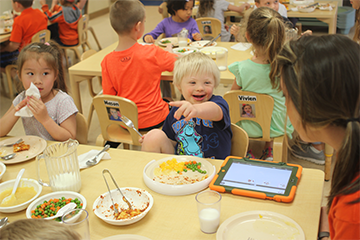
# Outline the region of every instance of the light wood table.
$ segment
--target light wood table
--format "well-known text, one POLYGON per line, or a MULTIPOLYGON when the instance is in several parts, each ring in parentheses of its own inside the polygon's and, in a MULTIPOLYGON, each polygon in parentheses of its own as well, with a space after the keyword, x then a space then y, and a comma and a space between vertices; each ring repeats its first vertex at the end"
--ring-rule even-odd
MULTIPOLYGON (((76 105, 80 113, 83 113, 82 108, 79 86, 80 82, 96 76, 101 76, 101 62, 105 56, 116 48, 118 42, 116 42, 86 59, 70 67, 69 70, 71 89, 70 93, 73 98, 76 105)), ((238 43, 222 42, 217 42, 217 46, 224 47, 228 49, 228 65, 236 61, 241 61, 247 59, 251 57, 250 50, 244 51, 240 51, 232 49, 231 50, 231 46, 238 43)), ((232 84, 235 78, 235 76, 227 70, 225 71, 221 71, 221 83, 226 84, 232 84)), ((161 80, 165 80, 172 81, 173 77, 173 72, 163 72, 161 76, 161 80)))
MULTIPOLYGON (((158 160, 169 155, 127 150, 115 149, 107 150, 111 156, 111 160, 103 160, 97 165, 87 169, 81 170, 82 187, 80 193, 87 198, 87 205, 86 209, 89 213, 90 232, 92 240, 98 240, 109 236, 121 234, 135 234, 144 236, 154 240, 197 240, 216 239, 216 234, 205 234, 201 232, 197 214, 195 194, 183 196, 168 196, 157 193, 151 190, 145 185, 142 175, 145 165, 153 159, 158 160), (109 168, 120 187, 137 187, 147 190, 154 197, 154 205, 147 215, 139 222, 126 226, 116 226, 110 225, 97 218, 91 209, 96 198, 107 191, 102 175, 103 168, 109 168)), ((299 224, 305 233, 306 239, 316 239, 319 225, 320 208, 322 199, 324 173, 319 170, 304 168, 293 203, 281 203, 269 200, 264 200, 227 194, 222 194, 221 213, 220 224, 233 215, 243 212, 255 210, 273 211, 291 218, 299 224)), ((37 179, 37 163, 35 159, 13 165, 7 165, 7 169, 1 181, 15 179, 18 172, 21 168, 25 168, 24 177, 37 179)), ((1 213, 0 217, 8 216, 10 223, 18 219, 26 218, 25 210, 16 213, 6 214, 1 213)), ((82 145, 78 146, 78 155, 82 154, 93 149, 101 149, 100 147, 82 145)), ((209 160, 218 170, 223 160, 209 160)), ((41 196, 51 191, 49 187, 44 187, 41 196)), ((45 171, 45 163, 41 167, 41 173, 45 171)), ((111 185, 112 190, 115 187, 111 185)))
POLYGON ((8 34, 4 34, 0 35, 0 43, 2 43, 10 39, 10 37, 11 33, 6 33, 8 34))

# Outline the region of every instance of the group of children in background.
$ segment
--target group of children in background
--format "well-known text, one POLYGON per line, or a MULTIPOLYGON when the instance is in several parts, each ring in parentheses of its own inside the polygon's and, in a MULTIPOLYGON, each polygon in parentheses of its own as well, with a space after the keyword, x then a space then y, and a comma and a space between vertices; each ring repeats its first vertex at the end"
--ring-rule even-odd
MULTIPOLYGON (((253 46, 254 54, 251 59, 231 64, 228 69, 236 76, 232 88, 271 95, 274 99, 274 108, 271 121, 271 137, 287 134, 290 138, 295 128, 303 142, 326 142, 338 152, 335 165, 328 205, 322 216, 329 214, 328 220, 322 219, 320 231, 330 231, 331 239, 359 239, 360 210, 359 145, 360 124, 359 113, 359 84, 360 46, 346 37, 338 35, 315 36, 303 36, 298 40, 285 43, 285 33, 287 25, 278 10, 260 5, 270 5, 274 0, 258 0, 257 7, 248 17, 244 36, 253 46)), ((143 151, 191 155, 209 158, 223 159, 230 155, 232 133, 228 105, 222 97, 212 94, 220 81, 220 73, 214 61, 208 56, 198 51, 179 58, 168 46, 165 50, 154 45, 142 45, 137 42, 141 37, 146 42, 153 42, 162 32, 168 38, 185 28, 189 31, 189 39, 201 40, 196 22, 191 17, 194 0, 168 0, 168 11, 171 16, 162 20, 153 31, 144 35, 145 9, 139 0, 118 0, 110 8, 110 24, 119 36, 119 43, 114 51, 107 55, 102 61, 103 93, 128 98, 138 106, 139 129, 149 131, 141 140, 143 151), (174 71, 174 83, 185 100, 167 103, 163 101, 160 88, 160 79, 162 71, 174 71)), ((75 117, 77 110, 70 96, 66 94, 65 74, 62 62, 62 53, 56 42, 28 44, 21 52, 18 59, 18 75, 25 91, 33 82, 40 92, 40 99, 26 96, 24 91, 18 95, 10 108, 0 120, 0 136, 7 135, 18 119, 14 113, 26 105, 33 112, 34 118, 22 118, 26 133, 40 136, 48 140, 64 141, 76 137, 76 124, 75 117)), ((223 19, 223 11, 230 10, 242 12, 249 7, 247 3, 236 8, 222 0, 200 0, 199 16, 208 15, 223 19)), ((262 137, 261 128, 254 123, 241 121, 240 126, 252 137, 262 137)), ((67 19, 69 11, 78 14, 79 6, 64 4, 63 18, 55 14, 53 18, 67 19)), ((354 40, 359 41, 359 16, 360 0, 353 0, 352 4, 357 10, 357 22, 354 40)), ((272 142, 265 144, 262 159, 272 159, 272 142)), ((228 39, 227 28, 223 24, 224 39, 228 39)), ((239 29, 234 26, 231 31, 239 29)), ((251 114, 247 108, 247 115, 251 114)))

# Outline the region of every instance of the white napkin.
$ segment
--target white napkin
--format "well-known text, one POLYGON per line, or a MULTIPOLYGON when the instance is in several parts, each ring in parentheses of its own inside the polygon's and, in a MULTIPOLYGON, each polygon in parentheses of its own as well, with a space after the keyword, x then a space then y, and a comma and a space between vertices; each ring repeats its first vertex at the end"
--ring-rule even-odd
POLYGON ((292 8, 289 10, 296 12, 298 11, 298 8, 292 8))
MULTIPOLYGON (((101 151, 99 150, 90 150, 89 152, 82 154, 78 156, 79 165, 80 169, 82 169, 90 167, 91 166, 86 165, 86 162, 91 159, 101 151)), ((98 163, 103 159, 111 159, 110 154, 107 152, 102 152, 97 159, 99 159, 97 163, 98 163)))
POLYGON ((252 45, 251 43, 245 43, 241 42, 237 44, 230 47, 233 49, 241 51, 245 51, 249 49, 252 45))
MULTIPOLYGON (((25 94, 27 96, 33 96, 39 99, 41 95, 40 94, 39 90, 32 82, 30 86, 26 91, 25 94)), ((33 114, 30 109, 26 106, 25 106, 15 113, 15 116, 22 117, 32 117, 33 115, 33 114)))

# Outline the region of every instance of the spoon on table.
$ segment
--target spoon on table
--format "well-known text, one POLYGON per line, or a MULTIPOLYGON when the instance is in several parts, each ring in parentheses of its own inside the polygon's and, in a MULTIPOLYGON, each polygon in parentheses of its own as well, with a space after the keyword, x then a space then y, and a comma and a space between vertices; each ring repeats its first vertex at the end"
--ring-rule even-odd
POLYGON ((9 160, 15 157, 16 153, 11 153, 13 154, 4 155, 6 156, 1 156, 0 158, 4 160, 9 160))
POLYGON ((10 195, 3 199, 0 205, 4 205, 2 204, 9 202, 11 199, 16 198, 15 193, 17 189, 23 174, 25 170, 24 168, 20 170, 16 178, 12 192, 10 195))
POLYGON ((111 146, 107 144, 98 154, 91 159, 86 162, 86 165, 91 166, 96 165, 98 163, 97 158, 101 153, 109 149, 110 147, 111 146))
POLYGON ((50 220, 63 216, 66 212, 75 208, 76 208, 77 205, 75 203, 71 202, 67 204, 61 208, 60 208, 56 214, 56 215, 49 217, 43 219, 50 220))
POLYGON ((0 147, 10 147, 23 141, 23 140, 21 137, 20 139, 13 143, 0 145, 0 147))
POLYGON ((1 228, 7 225, 8 221, 8 219, 9 218, 5 217, 1 219, 0 220, 0 228, 1 228))

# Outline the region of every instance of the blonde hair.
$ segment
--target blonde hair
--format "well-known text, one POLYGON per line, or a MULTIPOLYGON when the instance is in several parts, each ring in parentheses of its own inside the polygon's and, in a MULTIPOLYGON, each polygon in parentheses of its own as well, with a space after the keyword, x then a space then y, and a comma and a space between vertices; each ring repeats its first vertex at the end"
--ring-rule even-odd
POLYGON ((58 222, 54 221, 39 219, 22 219, 13 222, 0 229, 0 240, 59 240, 57 239, 66 240, 80 240, 81 238, 79 234, 71 229, 67 226, 58 222))
POLYGON ((201 52, 195 52, 184 56, 180 58, 175 62, 174 69, 173 80, 173 84, 179 88, 181 84, 182 79, 187 76, 200 74, 209 73, 213 75, 215 82, 215 89, 219 85, 220 81, 220 72, 216 64, 212 59, 212 58, 205 54, 201 52))
POLYGON ((272 9, 267 7, 261 7, 256 9, 250 14, 246 30, 249 37, 256 51, 262 51, 265 55, 270 64, 275 58, 275 57, 281 49, 285 41, 285 25, 282 17, 279 13, 272 9))
POLYGON ((200 0, 200 2, 198 12, 198 16, 201 17, 207 17, 211 15, 215 10, 214 9, 214 0, 200 0))
POLYGON ((23 48, 18 57, 17 61, 17 65, 19 73, 19 77, 21 81, 21 71, 24 64, 27 60, 32 59, 36 59, 38 62, 41 57, 56 73, 56 78, 52 89, 59 89, 67 93, 68 91, 66 84, 65 77, 65 72, 63 62, 64 57, 63 52, 60 47, 57 43, 53 41, 49 41, 48 43, 42 43, 38 42, 36 43, 32 43, 23 48))
POLYGON ((110 13, 110 20, 112 28, 115 30, 117 34, 125 34, 130 33, 133 27, 139 22, 144 21, 145 17, 145 9, 143 4, 138 0, 118 0, 111 6, 110 13))

